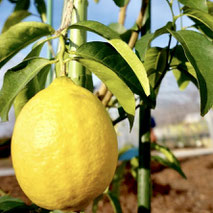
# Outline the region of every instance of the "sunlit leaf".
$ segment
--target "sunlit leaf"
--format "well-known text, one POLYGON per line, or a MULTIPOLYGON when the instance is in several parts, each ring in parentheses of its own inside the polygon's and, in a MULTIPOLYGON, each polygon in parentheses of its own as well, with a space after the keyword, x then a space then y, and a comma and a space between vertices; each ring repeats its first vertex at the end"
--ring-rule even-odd
POLYGON ((25 10, 17 10, 19 11, 14 11, 8 18, 4 24, 2 31, 2 33, 6 31, 12 26, 18 23, 30 15, 32 14, 25 10))
POLYGON ((119 39, 112 39, 108 41, 120 54, 126 61, 132 69, 135 74, 140 82, 143 88, 145 93, 147 96, 150 95, 150 88, 149 83, 144 65, 142 63, 136 55, 126 43, 119 39))
POLYGON ((107 58, 106 56, 106 52, 104 52, 107 48, 104 47, 100 48, 100 42, 96 42, 98 43, 86 44, 80 47, 77 51, 77 55, 82 57, 77 58, 78 61, 85 66, 88 70, 92 72, 96 75, 106 84, 108 88, 116 97, 127 113, 134 115, 135 111, 135 100, 134 96, 132 92, 124 81, 122 80, 121 79, 119 75, 119 71, 122 70, 121 64, 114 64, 118 62, 118 61, 114 59, 112 60, 109 60, 113 58, 109 56, 107 58), (93 54, 97 55, 96 56, 95 58, 93 54), (88 54, 86 53, 90 53, 90 55, 88 54), (118 67, 115 66, 118 65, 118 67))
POLYGON ((94 21, 83 21, 79 22, 70 26, 69 28, 72 29, 81 29, 94 32, 95 33, 107 39, 120 38, 119 34, 117 33, 109 27, 106 26, 98 22, 94 21))
POLYGON ((86 21, 82 22, 78 22, 77 24, 71 25, 70 29, 71 28, 78 28, 91 31, 96 33, 102 36, 107 39, 108 39, 109 43, 115 48, 126 61, 132 69, 142 86, 146 95, 150 95, 150 89, 148 80, 145 69, 142 63, 127 44, 123 41, 122 41, 117 33, 106 26, 97 22, 91 21, 86 21))
POLYGON ((188 7, 193 8, 204 11, 205 12, 209 11, 208 10, 206 2, 206 0, 178 0, 179 2, 188 7))
POLYGON ((189 31, 183 30, 185 31, 181 31, 175 32, 171 31, 171 33, 181 44, 184 50, 185 54, 187 58, 194 68, 196 72, 196 75, 198 80, 201 100, 201 115, 205 115, 213 105, 213 86, 212 82, 213 76, 213 72, 211 72, 211 67, 213 67, 213 46, 212 42, 208 40, 205 36, 199 33, 193 31, 189 31))
POLYGON ((154 160, 158 162, 175 170, 183 177, 186 178, 185 174, 184 173, 181 168, 180 164, 176 157, 174 155, 167 147, 159 145, 155 143, 151 143, 151 148, 160 152, 166 157, 164 158, 163 158, 159 156, 152 156, 152 160, 154 160))
POLYGON ((33 59, 29 59, 25 61, 24 61, 18 65, 7 71, 4 77, 4 80, 2 88, 0 92, 0 107, 1 105, 0 111, 0 115, 2 119, 2 121, 6 121, 8 118, 8 113, 11 106, 15 98, 19 93, 43 68, 55 62, 47 59, 41 58, 37 58, 33 59))
POLYGON ((7 31, 0 35, 0 50, 1 48, 0 55, 0 67, 1 67, 7 62, 17 53, 22 49, 31 43, 46 35, 50 35, 50 34, 54 33, 54 29, 49 25, 43 23, 35 22, 23 22, 15 25, 11 27, 7 31))

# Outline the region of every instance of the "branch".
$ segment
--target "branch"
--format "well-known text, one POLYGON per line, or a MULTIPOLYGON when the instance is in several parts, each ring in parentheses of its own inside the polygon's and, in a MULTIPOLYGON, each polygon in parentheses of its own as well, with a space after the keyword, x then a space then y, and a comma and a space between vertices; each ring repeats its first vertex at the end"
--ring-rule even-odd
POLYGON ((138 38, 139 34, 140 30, 141 32, 143 20, 145 12, 149 4, 149 0, 143 0, 142 2, 140 11, 138 17, 136 21, 136 23, 138 27, 138 31, 136 31, 132 32, 128 45, 129 45, 131 49, 133 49, 138 38))

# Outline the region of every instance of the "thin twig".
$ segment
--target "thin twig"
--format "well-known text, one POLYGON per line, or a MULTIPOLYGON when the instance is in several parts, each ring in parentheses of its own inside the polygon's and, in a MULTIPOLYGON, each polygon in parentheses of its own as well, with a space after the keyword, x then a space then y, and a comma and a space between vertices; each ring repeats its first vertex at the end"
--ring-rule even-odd
POLYGON ((129 3, 129 0, 128 2, 125 6, 120 8, 119 16, 118 21, 119 24, 124 25, 126 17, 126 13, 127 7, 129 3))
POLYGON ((138 27, 138 31, 136 31, 132 32, 128 45, 129 45, 131 49, 133 49, 138 38, 139 34, 140 30, 141 31, 144 15, 147 8, 149 4, 149 0, 143 0, 141 6, 141 7, 138 18, 137 17, 136 23, 138 27))

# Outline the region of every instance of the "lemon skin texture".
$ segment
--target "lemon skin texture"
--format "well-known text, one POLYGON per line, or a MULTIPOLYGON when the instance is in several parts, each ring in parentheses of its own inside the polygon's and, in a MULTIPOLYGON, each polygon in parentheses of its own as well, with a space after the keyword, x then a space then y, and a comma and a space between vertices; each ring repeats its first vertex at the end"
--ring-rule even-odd
POLYGON ((48 209, 56 209, 77 211, 85 208, 90 202, 104 191, 110 183, 112 179, 117 165, 118 151, 117 139, 115 131, 108 115, 101 103, 92 93, 85 89, 76 85, 68 77, 61 77, 55 79, 49 87, 36 94, 22 109, 16 121, 12 138, 12 159, 13 165, 17 179, 24 193, 36 204, 41 207, 48 209))

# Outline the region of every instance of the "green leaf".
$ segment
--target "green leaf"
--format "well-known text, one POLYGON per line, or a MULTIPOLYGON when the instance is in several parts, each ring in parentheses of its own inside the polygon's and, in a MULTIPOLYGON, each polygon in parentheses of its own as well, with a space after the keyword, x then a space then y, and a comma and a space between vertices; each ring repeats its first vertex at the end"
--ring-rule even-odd
POLYGON ((30 0, 18 0, 16 3, 16 5, 14 11, 23 10, 28 10, 30 5, 30 0))
POLYGON ((167 30, 173 30, 174 26, 173 28, 173 23, 172 22, 168 22, 166 25, 161 28, 160 28, 154 32, 156 33, 153 34, 153 36, 152 40, 156 38, 161 35, 168 33, 170 32, 167 30))
POLYGON ((123 41, 119 39, 113 39, 109 40, 109 42, 120 54, 126 61, 132 69, 135 74, 140 82, 143 88, 146 95, 149 96, 150 94, 150 89, 149 82, 145 68, 141 61, 139 59, 129 46, 123 41))
MULTIPOLYGON (((17 117, 23 107, 28 101, 31 98, 38 92, 45 87, 45 84, 48 73, 51 65, 49 65, 45 67, 25 86, 26 87, 22 89, 16 97, 14 101, 15 116, 17 117)), ((38 42, 34 45, 30 53, 26 56, 24 60, 26 60, 34 57, 35 59, 35 56, 39 56, 42 48, 45 42, 51 39, 51 37, 48 38, 38 42)))
POLYGON ((108 39, 109 43, 115 48, 126 61, 132 69, 139 80, 147 96, 150 95, 150 89, 148 80, 144 66, 128 45, 120 39, 119 35, 108 27, 98 22, 92 21, 85 21, 83 22, 79 22, 76 24, 70 26, 70 28, 74 28, 88 30, 96 33, 102 36, 107 39, 108 39))
POLYGON ((195 19, 192 20, 197 24, 193 25, 193 26, 201 32, 203 33, 211 39, 213 40, 213 31, 212 31, 207 27, 203 24, 195 19))
POLYGON ((69 29, 80 29, 90 31, 95 33, 107 39, 121 38, 120 37, 118 33, 117 33, 109 27, 106 26, 98 22, 94 21, 83 21, 79 22, 70 26, 69 29))
POLYGON ((39 14, 40 14, 41 18, 43 22, 46 22, 47 19, 46 14, 47 13, 46 10, 46 5, 44 0, 35 0, 35 5, 39 14))
POLYGON ((164 72, 166 68, 167 64, 167 49, 164 48, 164 49, 156 47, 151 47, 153 48, 148 49, 148 51, 146 52, 144 65, 146 69, 150 84, 153 87, 151 88, 155 88, 157 83, 158 83, 161 76, 164 72))
POLYGON ((213 16, 207 13, 200 10, 186 7, 184 7, 183 10, 185 15, 186 15, 193 18, 194 19, 195 19, 202 23, 207 27, 213 31, 213 16))
MULTIPOLYGON (((108 44, 100 42, 90 42, 92 43, 87 43, 83 45, 77 49, 76 53, 78 57, 75 60, 79 61, 83 65, 90 71, 96 75, 106 84, 108 88, 117 98, 120 103, 127 113, 134 115, 135 111, 135 100, 134 96, 132 92, 127 85, 122 79, 121 76, 124 78, 121 73, 125 67, 121 66, 124 64, 122 58, 111 48, 108 44), (121 58, 121 61, 115 60, 121 58)), ((128 75, 128 73, 125 74, 128 75)))
POLYGON ((118 106, 118 109, 119 117, 123 117, 127 115, 127 117, 129 124, 130 128, 130 132, 131 132, 134 122, 134 116, 130 115, 131 114, 126 114, 125 110, 122 108, 124 107, 118 106))
POLYGON ((179 87, 180 90, 182 91, 189 85, 190 81, 189 77, 179 70, 178 69, 174 69, 173 72, 174 75, 177 81, 177 83, 179 87))
POLYGON ((118 200, 117 196, 110 192, 109 192, 106 194, 109 199, 114 211, 114 213, 122 213, 122 209, 121 208, 119 198, 118 200))
POLYGON ((173 73, 177 81, 178 87, 179 85, 180 90, 182 90, 186 88, 190 81, 193 82, 198 88, 198 83, 196 73, 194 69, 185 56, 182 46, 178 45, 179 46, 174 47, 172 60, 170 66, 172 67, 173 71, 173 73))
POLYGON ((122 34, 126 32, 127 31, 125 27, 121 24, 117 23, 111 23, 109 26, 110 28, 119 34, 122 34))
POLYGON ((2 33, 6 31, 12 26, 18 23, 30 15, 32 14, 25 10, 17 10, 19 11, 14 11, 8 18, 4 24, 2 31, 2 33))
POLYGON ((179 2, 188 7, 204 11, 205 12, 209 11, 208 10, 206 2, 206 0, 178 0, 179 2))
POLYGON ((0 50, 1 48, 0 57, 0 67, 1 67, 7 62, 17 53, 22 49, 31 43, 35 41, 44 36, 54 33, 54 29, 49 25, 43 23, 35 22, 22 22, 24 23, 19 23, 13 26, 8 30, 2 34, 0 36, 0 50))
POLYGON ((112 181, 111 183, 111 187, 110 192, 117 196, 118 198, 120 195, 120 189, 121 189, 120 187, 122 183, 123 179, 124 181, 124 176, 126 169, 127 161, 122 161, 117 167, 112 181))
POLYGON ((118 7, 122 7, 126 5, 129 1, 130 0, 113 0, 118 7))
POLYGON ((140 38, 136 43, 135 47, 136 53, 142 62, 143 61, 144 61, 145 56, 147 48, 148 48, 150 41, 153 37, 153 36, 154 35, 149 33, 145 35, 140 38))
POLYGON ((165 158, 161 158, 160 156, 152 156, 152 160, 154 160, 164 165, 174 169, 175 170, 184 178, 186 178, 186 177, 183 171, 182 170, 179 162, 172 152, 167 147, 159 145, 155 143, 151 143, 151 148, 160 152, 163 154, 164 154, 165 158))
POLYGON ((122 79, 133 92, 141 96, 142 96, 144 102, 148 104, 153 105, 152 100, 147 98, 139 81, 129 65, 127 63, 118 53, 112 46, 106 43, 102 42, 90 42, 88 43, 83 45, 79 48, 77 50, 76 54, 84 58, 87 58, 91 60, 97 61, 98 63, 102 63, 102 64, 115 72, 118 77, 122 79))
POLYGON ((212 82, 213 76, 213 72, 211 72, 211 67, 213 67, 213 46, 212 42, 208 40, 205 36, 199 33, 193 31, 189 31, 183 30, 185 31, 181 31, 175 32, 171 31, 171 33, 181 44, 184 50, 185 54, 187 58, 194 68, 196 72, 196 75, 198 80, 201 100, 201 115, 204 116, 209 110, 212 107, 213 103, 213 86, 212 82), (199 49, 198 47, 199 44, 199 49))
POLYGON ((137 41, 135 46, 136 52, 139 57, 143 62, 144 60, 144 59, 146 51, 150 45, 152 40, 153 40, 159 36, 164 34, 169 33, 168 30, 168 29, 172 30, 173 29, 173 25, 172 22, 168 22, 166 25, 161 28, 157 29, 154 34, 149 34, 149 33, 143 36, 137 41))
POLYGON ((25 205, 25 203, 19 199, 11 197, 7 195, 5 196, 0 197, 0 212, 6 212, 14 209, 15 210, 17 208, 24 207, 25 205))
POLYGON ((4 80, 2 88, 0 92, 0 105, 2 106, 0 109, 0 116, 2 119, 2 121, 6 121, 8 118, 8 113, 11 106, 15 98, 24 87, 45 67, 51 64, 56 62, 54 61, 53 61, 41 58, 37 58, 33 59, 29 59, 25 61, 24 61, 15 67, 7 71, 4 77, 4 80))

